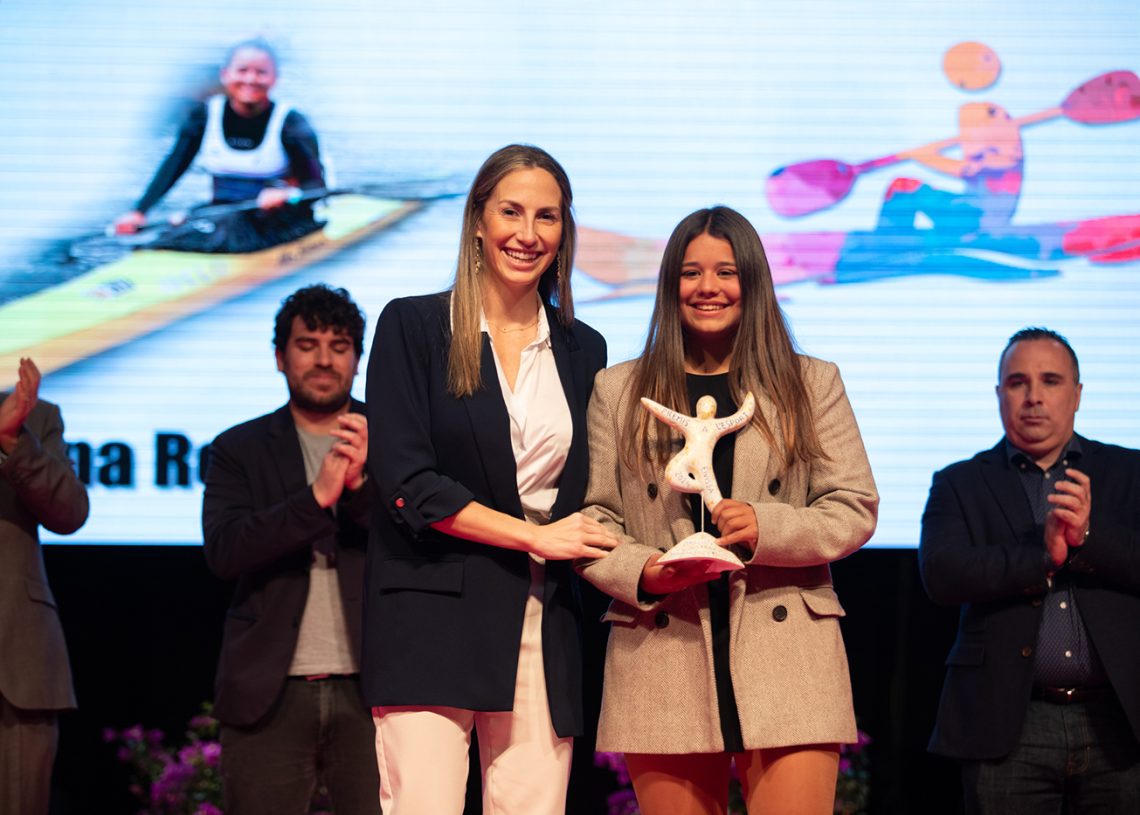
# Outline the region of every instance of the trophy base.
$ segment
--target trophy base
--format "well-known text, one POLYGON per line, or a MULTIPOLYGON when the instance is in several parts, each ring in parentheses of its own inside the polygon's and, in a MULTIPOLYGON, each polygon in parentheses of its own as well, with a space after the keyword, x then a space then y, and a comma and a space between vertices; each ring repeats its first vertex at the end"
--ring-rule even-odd
POLYGON ((706 573, 715 573, 738 570, 744 568, 744 564, 733 552, 716 544, 716 538, 706 532, 697 532, 680 541, 658 560, 657 564, 677 563, 682 562, 704 564, 706 573))

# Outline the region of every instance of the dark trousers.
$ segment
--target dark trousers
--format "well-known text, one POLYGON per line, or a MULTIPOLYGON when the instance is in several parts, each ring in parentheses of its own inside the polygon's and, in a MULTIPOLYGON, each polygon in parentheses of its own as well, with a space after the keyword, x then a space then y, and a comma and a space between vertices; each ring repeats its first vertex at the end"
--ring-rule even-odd
POLYGON ((58 743, 58 719, 56 711, 29 711, 16 708, 0 694, 0 815, 48 815, 52 768, 58 743))
POLYGON ((225 815, 306 815, 319 780, 327 787, 335 815, 380 815, 378 770, 375 749, 375 730, 370 711, 362 704, 357 677, 331 677, 315 680, 288 678, 278 703, 262 722, 252 728, 221 726, 223 791, 225 815))
POLYGON ((969 762, 962 767, 967 815, 1117 815, 1140 812, 1140 747, 1115 697, 1062 705, 1031 700, 1017 747, 1001 761, 969 762))

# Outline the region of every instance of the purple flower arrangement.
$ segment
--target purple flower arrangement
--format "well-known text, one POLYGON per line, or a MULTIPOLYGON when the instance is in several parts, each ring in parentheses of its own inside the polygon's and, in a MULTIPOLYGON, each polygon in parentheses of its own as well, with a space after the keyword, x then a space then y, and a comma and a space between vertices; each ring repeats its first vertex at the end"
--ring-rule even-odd
POLYGON ((138 815, 223 815, 220 766, 221 748, 218 738, 218 724, 207 703, 200 714, 191 719, 185 735, 186 743, 181 747, 165 746, 165 734, 159 730, 146 730, 138 724, 120 731, 109 728, 104 729, 103 738, 107 744, 117 745, 116 757, 131 767, 130 792, 142 803, 138 815))
MULTIPOLYGON (((137 815, 223 815, 221 768, 222 749, 219 740, 219 724, 212 714, 212 705, 204 703, 199 714, 190 719, 183 746, 168 746, 164 744, 165 734, 158 729, 146 730, 139 724, 120 731, 107 727, 102 734, 104 742, 117 746, 116 757, 131 767, 131 780, 129 791, 142 803, 137 815)), ((319 785, 310 806, 310 815, 331 815, 331 802, 323 785, 319 785)))
MULTIPOLYGON (((835 815, 866 815, 869 798, 869 764, 866 748, 871 738, 859 729, 857 743, 848 745, 841 745, 834 811, 835 815)), ((631 779, 622 753, 596 752, 594 762, 596 766, 610 771, 614 774, 618 789, 607 797, 607 815, 641 815, 631 784, 631 779)), ((731 770, 728 815, 747 815, 734 765, 731 770)))
POLYGON ((870 784, 869 757, 866 749, 872 739, 863 731, 859 729, 856 743, 841 745, 838 777, 837 782, 835 807, 834 811, 836 815, 864 815, 868 810, 870 784))

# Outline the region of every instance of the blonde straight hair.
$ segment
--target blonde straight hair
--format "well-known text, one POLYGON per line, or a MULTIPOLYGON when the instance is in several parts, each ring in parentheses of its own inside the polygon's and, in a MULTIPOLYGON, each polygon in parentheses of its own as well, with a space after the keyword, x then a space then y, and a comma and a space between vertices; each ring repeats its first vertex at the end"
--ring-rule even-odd
POLYGON ((448 360, 448 390, 455 397, 470 396, 482 388, 481 366, 482 338, 480 328, 480 312, 483 300, 481 272, 483 247, 476 234, 486 204, 498 183, 515 170, 534 168, 545 170, 554 178, 561 192, 562 238, 555 259, 539 278, 538 291, 543 303, 557 307, 558 321, 568 328, 574 320, 570 279, 576 248, 576 227, 572 212, 572 193, 568 176, 560 164, 543 149, 530 145, 512 144, 498 150, 485 161, 475 176, 465 205, 456 273, 451 296, 452 330, 448 360))

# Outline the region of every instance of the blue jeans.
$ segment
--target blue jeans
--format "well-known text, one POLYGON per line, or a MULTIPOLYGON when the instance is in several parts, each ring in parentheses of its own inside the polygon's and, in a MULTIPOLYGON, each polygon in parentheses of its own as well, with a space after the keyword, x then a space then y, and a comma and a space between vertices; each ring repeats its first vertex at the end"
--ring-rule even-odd
POLYGON ((1117 815, 1140 812, 1140 746, 1116 698, 1111 697, 1064 705, 1041 701, 1030 701, 1018 743, 1009 755, 997 761, 967 762, 962 769, 967 815, 1117 815))
POLYGON ((370 711, 363 705, 357 677, 333 677, 309 681, 302 678, 287 678, 281 697, 265 719, 252 728, 221 726, 224 809, 226 815, 306 815, 319 779, 324 782, 337 815, 380 815, 379 780, 375 749, 375 730, 370 711))

